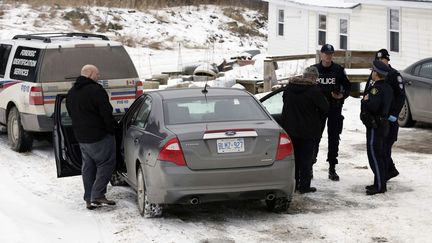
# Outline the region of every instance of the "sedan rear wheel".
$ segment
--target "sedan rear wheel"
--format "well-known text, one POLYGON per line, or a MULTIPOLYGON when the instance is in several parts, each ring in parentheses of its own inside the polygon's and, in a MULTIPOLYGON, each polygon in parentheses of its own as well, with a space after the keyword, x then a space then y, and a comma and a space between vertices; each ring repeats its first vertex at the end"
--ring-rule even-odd
POLYGON ((399 125, 402 127, 412 127, 415 123, 414 119, 413 121, 412 118, 412 117, 409 105, 407 99, 405 99, 405 102, 399 114, 398 121, 399 125))
POLYGON ((162 211, 162 206, 158 204, 150 203, 148 200, 147 192, 145 186, 144 175, 143 170, 141 166, 140 165, 137 174, 137 188, 138 208, 141 215, 147 218, 157 217, 162 215, 163 209, 162 211))

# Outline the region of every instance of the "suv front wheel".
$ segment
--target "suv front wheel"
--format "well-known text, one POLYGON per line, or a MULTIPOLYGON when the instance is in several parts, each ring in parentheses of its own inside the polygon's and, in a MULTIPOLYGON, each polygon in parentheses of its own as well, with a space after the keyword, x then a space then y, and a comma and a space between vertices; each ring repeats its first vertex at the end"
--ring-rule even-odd
POLYGON ((15 151, 20 152, 24 152, 32 150, 33 138, 32 134, 24 130, 21 123, 20 114, 17 108, 16 107, 12 107, 8 115, 7 128, 8 138, 11 148, 15 151))

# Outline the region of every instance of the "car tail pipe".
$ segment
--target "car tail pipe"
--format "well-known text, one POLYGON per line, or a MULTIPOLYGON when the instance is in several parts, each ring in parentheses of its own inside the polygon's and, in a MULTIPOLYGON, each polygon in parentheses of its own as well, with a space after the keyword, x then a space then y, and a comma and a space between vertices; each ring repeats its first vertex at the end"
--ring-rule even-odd
POLYGON ((197 197, 192 197, 189 202, 190 202, 191 205, 196 205, 200 203, 199 198, 197 197))
POLYGON ((274 193, 268 193, 266 196, 266 200, 267 200, 271 201, 275 199, 276 197, 274 193))

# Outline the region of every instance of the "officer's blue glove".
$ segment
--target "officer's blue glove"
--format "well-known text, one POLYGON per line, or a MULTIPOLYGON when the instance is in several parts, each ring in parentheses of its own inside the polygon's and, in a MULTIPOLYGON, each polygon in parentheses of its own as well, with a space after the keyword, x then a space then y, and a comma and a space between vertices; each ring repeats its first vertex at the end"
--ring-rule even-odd
POLYGON ((397 121, 397 117, 396 117, 392 115, 391 114, 388 118, 389 121, 392 122, 396 122, 397 121))

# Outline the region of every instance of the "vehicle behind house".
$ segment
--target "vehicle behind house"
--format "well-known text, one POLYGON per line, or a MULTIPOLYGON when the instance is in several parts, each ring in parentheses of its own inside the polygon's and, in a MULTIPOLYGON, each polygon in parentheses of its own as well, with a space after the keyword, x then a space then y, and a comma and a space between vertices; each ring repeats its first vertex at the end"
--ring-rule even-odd
MULTIPOLYGON (((118 128, 117 145, 118 165, 111 184, 120 185, 126 182, 137 191, 138 207, 140 214, 149 217, 160 215, 166 204, 195 204, 225 200, 264 199, 270 211, 285 211, 288 207, 295 188, 293 147, 289 137, 259 102, 249 93, 243 90, 223 88, 212 88, 205 90, 193 88, 186 89, 155 90, 147 92, 137 99, 123 117, 118 128)), ((81 155, 78 144, 71 129, 71 122, 64 105, 66 96, 59 95, 56 102, 55 115, 54 146, 58 177, 72 176, 81 174, 81 155)))
POLYGON ((136 97, 142 93, 142 84, 139 80, 136 70, 127 52, 120 43, 111 41, 106 36, 83 33, 51 33, 49 34, 40 34, 18 35, 11 40, 0 41, 0 124, 7 127, 8 138, 12 149, 19 152, 31 150, 34 138, 53 130, 53 124, 52 120, 56 95, 67 93, 79 75, 82 67, 87 64, 92 64, 98 67, 100 71, 100 83, 107 91, 114 110, 114 115, 122 116, 136 97))

